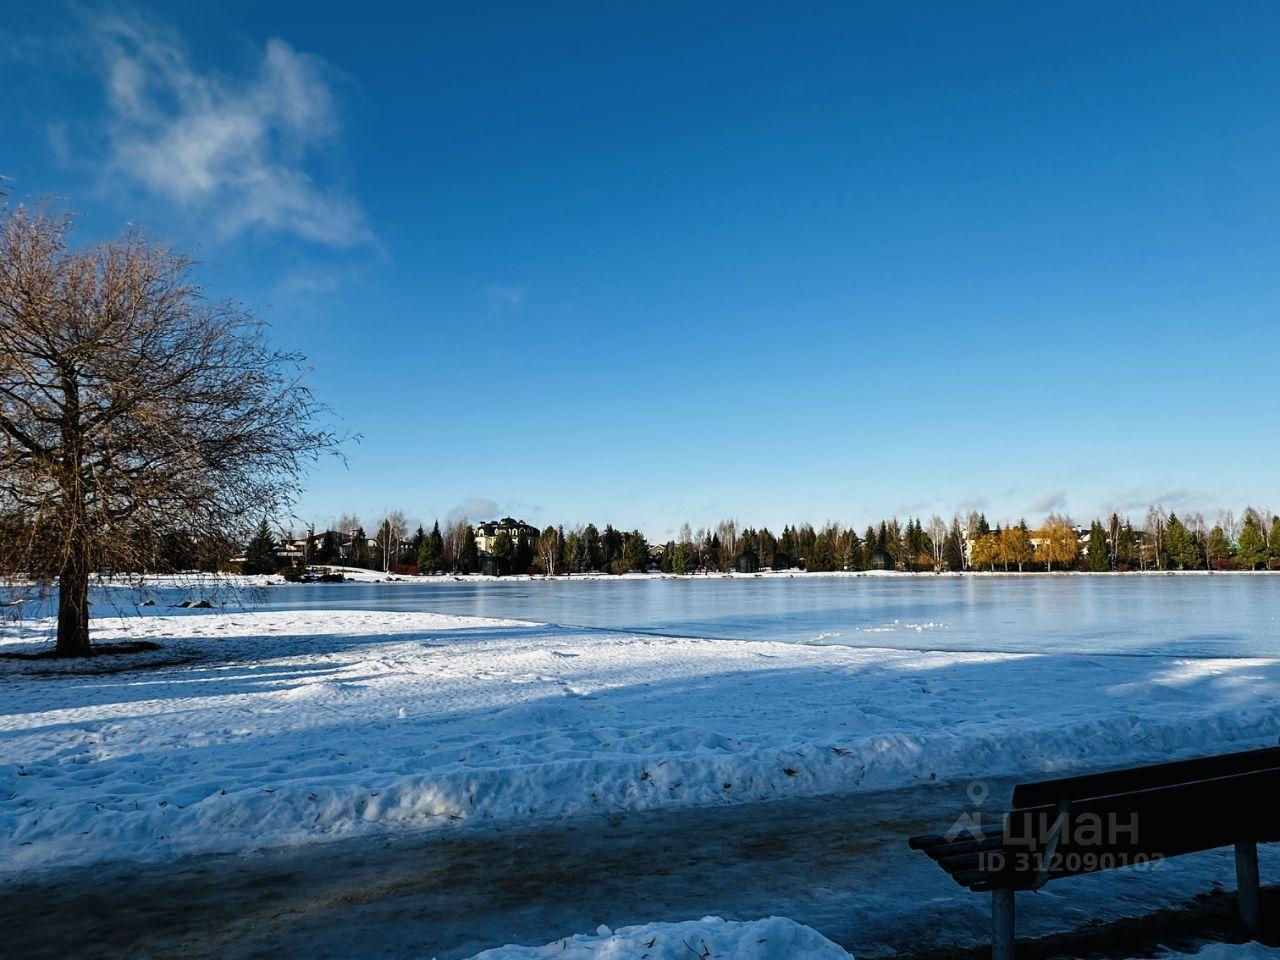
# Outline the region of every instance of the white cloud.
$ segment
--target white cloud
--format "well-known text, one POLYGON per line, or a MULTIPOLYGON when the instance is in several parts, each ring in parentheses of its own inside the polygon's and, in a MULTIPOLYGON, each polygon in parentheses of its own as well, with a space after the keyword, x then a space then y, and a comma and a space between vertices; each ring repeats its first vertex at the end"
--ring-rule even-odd
POLYGON ((450 509, 446 516, 447 522, 454 523, 466 520, 472 523, 481 522, 499 517, 501 513, 499 505, 496 501, 486 498, 472 496, 450 509))
POLYGON ((1059 490, 1045 493, 1033 502, 1029 508, 1032 513, 1053 513, 1062 511, 1066 507, 1067 495, 1065 491, 1059 490))
POLYGON ((325 245, 350 246, 373 241, 362 207, 340 190, 319 185, 305 166, 318 148, 334 141, 339 126, 326 63, 275 38, 269 41, 255 73, 238 79, 193 68, 175 31, 119 15, 106 15, 94 21, 94 34, 101 57, 109 112, 108 130, 109 164, 112 175, 128 178, 192 213, 206 217, 227 236, 252 229, 292 234, 325 245))
POLYGON ((1144 514, 1149 507, 1159 505, 1174 512, 1183 513, 1198 511, 1211 512, 1215 503, 1230 502, 1231 497, 1220 490, 1212 491, 1184 488, 1135 487, 1117 494, 1111 498, 1111 506, 1107 508, 1109 512, 1144 514))

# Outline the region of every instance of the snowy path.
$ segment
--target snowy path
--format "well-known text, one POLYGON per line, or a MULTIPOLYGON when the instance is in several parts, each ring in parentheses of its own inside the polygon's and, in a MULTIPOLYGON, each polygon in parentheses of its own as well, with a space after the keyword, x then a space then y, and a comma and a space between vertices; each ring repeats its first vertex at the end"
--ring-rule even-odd
MULTIPOLYGON (((207 856, 167 865, 62 868, 37 883, 14 883, 0 900, 0 928, 22 933, 6 941, 7 957, 47 960, 83 955, 87 943, 105 960, 150 956, 201 958, 462 958, 501 943, 545 944, 574 932, 653 921, 682 921, 711 914, 745 920, 777 914, 791 916, 863 957, 938 945, 940 931, 953 932, 957 945, 980 943, 987 934, 986 900, 958 889, 922 856, 907 850, 902 838, 949 817, 965 794, 959 787, 917 787, 902 791, 706 808, 613 814, 527 831, 507 826, 444 834, 432 830, 356 839, 247 856, 207 856)), ((1172 861, 1157 875, 1113 874, 1057 883, 1043 894, 1021 898, 1020 935, 1031 937, 1183 903, 1218 882, 1231 886, 1233 866, 1228 855, 1217 853, 1172 861)), ((1007 798, 1010 783, 992 783, 993 798, 1007 798)), ((1277 857, 1267 856, 1263 873, 1276 877, 1277 857)))
MULTIPOLYGON (((628 635, 429 614, 316 611, 225 614, 195 612, 96 622, 98 639, 161 639, 150 668, 77 676, 56 675, 65 665, 0 658, 0 871, 26 871, 118 859, 161 861, 183 855, 491 822, 548 821, 595 812, 717 806, 1113 765, 1272 743, 1280 731, 1280 661, 934 653, 628 635)), ((24 636, 0 633, 0 653, 35 648, 30 626, 24 636)), ((98 658, 89 668, 109 671, 115 658, 98 658)))

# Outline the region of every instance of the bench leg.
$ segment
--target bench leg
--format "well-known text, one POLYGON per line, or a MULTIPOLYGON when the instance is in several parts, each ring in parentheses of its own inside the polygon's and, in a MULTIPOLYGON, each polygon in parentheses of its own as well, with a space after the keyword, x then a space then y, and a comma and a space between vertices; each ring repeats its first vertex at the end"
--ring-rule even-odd
POLYGON ((1235 862, 1239 912, 1242 922, 1250 932, 1256 934, 1260 932, 1261 925, 1259 868, 1256 843, 1248 842, 1235 843, 1235 862))
POLYGON ((992 894, 992 960, 1014 960, 1015 896, 1015 891, 1010 890, 995 890, 992 894))

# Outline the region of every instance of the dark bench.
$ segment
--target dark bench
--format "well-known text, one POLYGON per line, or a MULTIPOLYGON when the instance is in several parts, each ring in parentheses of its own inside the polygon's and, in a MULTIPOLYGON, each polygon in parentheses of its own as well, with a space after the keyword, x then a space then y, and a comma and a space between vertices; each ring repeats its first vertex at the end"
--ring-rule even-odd
POLYGON ((1280 746, 1020 785, 1013 790, 1011 811, 997 824, 984 824, 974 815, 962 816, 948 833, 910 837, 909 847, 925 852, 956 882, 974 892, 992 892, 993 958, 1004 960, 1013 958, 1015 895, 1020 890, 1036 890, 1051 880, 1124 867, 1138 868, 1173 856, 1234 845, 1239 911, 1245 926, 1255 934, 1261 927, 1257 843, 1280 841, 1280 746))

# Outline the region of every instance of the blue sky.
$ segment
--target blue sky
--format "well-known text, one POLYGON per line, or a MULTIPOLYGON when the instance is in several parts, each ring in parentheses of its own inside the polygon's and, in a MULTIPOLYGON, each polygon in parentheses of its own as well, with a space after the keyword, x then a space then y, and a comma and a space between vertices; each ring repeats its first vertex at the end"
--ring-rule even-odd
POLYGON ((346 509, 370 518, 391 505, 419 518, 513 512, 536 522, 609 522, 664 538, 682 522, 847 521, 978 508, 1001 520, 1065 509, 1079 519, 1114 507, 1140 516, 1152 500, 1179 511, 1280 504, 1275 325, 1280 284, 1280 8, 1272 4, 563 4, 351 5, 309 2, 115 6, 0 4, 0 166, 16 199, 61 195, 89 241, 134 223, 199 256, 209 291, 242 299, 272 325, 276 342, 309 355, 316 388, 362 441, 316 471, 298 513, 321 524, 346 509))

